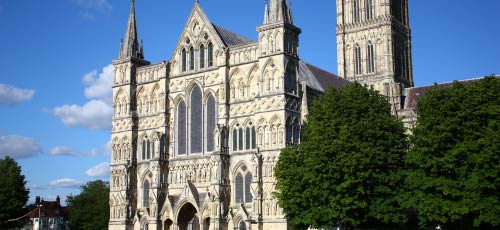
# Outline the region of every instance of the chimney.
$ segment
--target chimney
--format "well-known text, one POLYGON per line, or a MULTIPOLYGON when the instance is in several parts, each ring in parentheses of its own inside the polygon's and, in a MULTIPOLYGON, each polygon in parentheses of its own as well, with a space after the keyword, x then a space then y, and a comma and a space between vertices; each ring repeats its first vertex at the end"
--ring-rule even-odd
POLYGON ((36 200, 35 203, 37 206, 40 202, 40 196, 36 196, 36 200))
POLYGON ((60 199, 59 194, 56 198, 56 201, 59 206, 60 204, 60 199))

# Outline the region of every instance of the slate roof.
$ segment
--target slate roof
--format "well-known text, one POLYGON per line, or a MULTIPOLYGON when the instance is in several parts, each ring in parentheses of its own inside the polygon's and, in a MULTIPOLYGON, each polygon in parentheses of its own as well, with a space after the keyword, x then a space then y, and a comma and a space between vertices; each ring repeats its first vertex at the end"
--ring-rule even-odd
POLYGON ((243 36, 230 31, 226 29, 212 23, 216 31, 221 38, 225 45, 228 47, 240 45, 244 45, 254 43, 256 42, 243 36))
MULTIPOLYGON (((453 84, 453 82, 447 82, 445 83, 441 83, 433 85, 424 86, 409 88, 405 89, 405 109, 414 110, 416 109, 418 101, 419 98, 425 95, 428 91, 436 88, 451 87, 453 84)), ((473 79, 469 79, 457 81, 465 85, 470 84, 476 82, 484 78, 475 78, 473 79)), ((500 78, 500 75, 496 75, 495 78, 500 78)))
POLYGON ((351 82, 334 74, 333 74, 308 63, 300 60, 299 67, 299 80, 306 81, 308 87, 316 90, 321 92, 325 92, 329 87, 340 88, 346 85, 351 83, 351 82))

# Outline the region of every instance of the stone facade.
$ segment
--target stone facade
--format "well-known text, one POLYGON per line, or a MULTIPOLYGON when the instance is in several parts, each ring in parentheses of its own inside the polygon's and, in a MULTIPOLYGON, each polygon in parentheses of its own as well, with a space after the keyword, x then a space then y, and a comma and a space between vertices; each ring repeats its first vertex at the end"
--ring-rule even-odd
POLYGON ((300 29, 293 24, 292 14, 285 0, 271 0, 265 5, 264 24, 257 27, 259 40, 254 42, 210 22, 198 2, 196 2, 170 61, 154 64, 145 61, 135 22, 135 8, 133 0, 125 38, 122 43, 118 60, 113 61, 115 75, 113 91, 114 101, 114 111, 112 135, 112 156, 110 186, 110 230, 181 229, 291 229, 273 194, 275 188, 274 167, 283 148, 300 142, 300 128, 307 114, 309 102, 330 87, 341 87, 349 82, 300 60, 298 50, 300 29))
POLYGON ((337 0, 337 33, 338 67, 339 75, 351 81, 357 81, 382 93, 387 96, 395 114, 400 110, 404 110, 404 101, 402 97, 404 89, 414 85, 412 71, 411 46, 411 33, 409 24, 408 5, 408 0, 337 0))

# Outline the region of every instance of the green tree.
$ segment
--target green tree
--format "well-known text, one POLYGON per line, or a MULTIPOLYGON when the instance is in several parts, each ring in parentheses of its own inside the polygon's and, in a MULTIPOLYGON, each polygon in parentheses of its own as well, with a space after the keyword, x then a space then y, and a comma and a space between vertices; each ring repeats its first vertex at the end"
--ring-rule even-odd
POLYGON ((21 217, 23 214, 23 208, 28 200, 29 196, 29 191, 26 186, 25 176, 21 174, 21 167, 11 158, 8 156, 4 159, 0 159, 0 170, 1 174, 0 181, 0 229, 10 229, 22 225, 22 222, 17 221, 11 222, 9 220, 21 217))
POLYGON ((454 82, 451 87, 437 87, 427 93, 418 103, 417 112, 418 116, 417 125, 413 131, 412 143, 413 147, 406 159, 408 169, 406 183, 408 191, 403 199, 405 206, 416 210, 419 217, 421 227, 426 228, 433 227, 439 224, 446 229, 486 229, 500 226, 500 94, 500 80, 493 77, 487 77, 477 82, 465 84, 454 82))
POLYGON ((357 82, 338 90, 330 89, 312 104, 303 132, 302 141, 298 150, 291 148, 283 150, 276 167, 277 191, 276 195, 289 220, 301 230, 308 227, 325 228, 340 225, 348 229, 356 227, 385 227, 405 221, 405 212, 399 207, 396 197, 402 180, 399 171, 403 164, 403 158, 408 148, 403 123, 391 115, 391 110, 386 98, 373 90, 368 90, 357 82))
POLYGON ((81 187, 82 192, 78 195, 69 195, 67 198, 67 203, 69 211, 69 218, 70 228, 76 230, 86 230, 107 229, 109 220, 109 184, 101 180, 89 182, 81 187))

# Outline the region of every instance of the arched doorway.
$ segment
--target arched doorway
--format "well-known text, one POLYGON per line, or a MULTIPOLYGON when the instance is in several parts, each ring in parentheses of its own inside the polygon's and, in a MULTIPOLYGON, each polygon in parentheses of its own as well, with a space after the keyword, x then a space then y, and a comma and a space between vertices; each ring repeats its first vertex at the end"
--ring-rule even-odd
POLYGON ((198 214, 196 209, 192 204, 188 203, 183 206, 179 212, 177 219, 178 227, 179 225, 179 230, 200 230, 200 224, 198 214))
POLYGON ((163 226, 163 230, 172 230, 173 221, 170 219, 166 219, 168 220, 164 221, 163 226))

